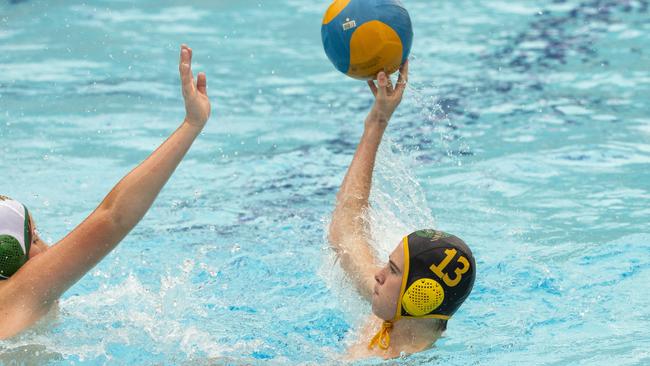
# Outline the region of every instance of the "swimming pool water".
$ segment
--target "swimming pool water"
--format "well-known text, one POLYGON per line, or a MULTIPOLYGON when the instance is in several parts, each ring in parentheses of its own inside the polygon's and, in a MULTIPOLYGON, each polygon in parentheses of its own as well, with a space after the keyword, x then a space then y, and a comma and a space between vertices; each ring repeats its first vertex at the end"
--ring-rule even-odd
MULTIPOLYGON (((372 101, 366 85, 337 73, 324 55, 320 41, 320 21, 328 2, 282 1, 109 1, 81 2, 0 1, 0 191, 29 205, 43 238, 55 243, 92 211, 112 186, 175 129, 184 115, 177 74, 178 46, 187 42, 194 50, 194 71, 206 71, 214 116, 145 218, 117 249, 62 298, 58 315, 13 340, 0 343, 0 364, 94 365, 99 364, 334 364, 370 310, 343 282, 323 237, 335 195, 360 135, 363 121, 372 101)), ((650 299, 650 105, 650 14, 647 0, 446 1, 403 0, 415 25, 409 89, 390 126, 379 157, 371 215, 378 253, 385 256, 403 234, 427 225, 457 234, 471 246, 479 266, 474 290, 434 349, 386 364, 513 365, 650 365, 650 299)))

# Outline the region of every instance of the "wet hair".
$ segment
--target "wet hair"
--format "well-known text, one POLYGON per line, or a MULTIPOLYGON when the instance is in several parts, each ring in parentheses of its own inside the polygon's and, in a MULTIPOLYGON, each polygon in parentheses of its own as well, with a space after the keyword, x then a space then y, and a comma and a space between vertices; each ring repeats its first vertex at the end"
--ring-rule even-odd
POLYGON ((448 320, 439 320, 437 323, 437 329, 438 331, 443 332, 447 330, 447 326, 448 320))
POLYGON ((432 322, 432 331, 441 333, 445 332, 447 328, 447 324, 448 320, 438 319, 434 319, 433 318, 434 322, 432 322))

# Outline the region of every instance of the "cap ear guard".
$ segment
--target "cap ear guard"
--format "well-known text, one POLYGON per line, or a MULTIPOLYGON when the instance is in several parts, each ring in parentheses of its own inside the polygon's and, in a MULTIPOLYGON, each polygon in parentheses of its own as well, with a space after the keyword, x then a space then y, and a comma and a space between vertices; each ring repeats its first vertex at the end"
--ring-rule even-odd
POLYGON ((27 262, 31 245, 32 235, 31 223, 29 213, 26 207, 19 202, 11 199, 5 196, 0 196, 0 280, 7 279, 14 274, 27 262))
POLYGON ((0 235, 0 279, 6 279, 12 276, 27 261, 27 253, 23 252, 23 248, 18 240, 12 236, 8 235, 0 235))
POLYGON ((406 312, 413 316, 418 317, 426 315, 433 311, 443 303, 445 295, 443 287, 435 280, 428 278, 422 278, 412 283, 405 292, 402 298, 402 306, 406 312))

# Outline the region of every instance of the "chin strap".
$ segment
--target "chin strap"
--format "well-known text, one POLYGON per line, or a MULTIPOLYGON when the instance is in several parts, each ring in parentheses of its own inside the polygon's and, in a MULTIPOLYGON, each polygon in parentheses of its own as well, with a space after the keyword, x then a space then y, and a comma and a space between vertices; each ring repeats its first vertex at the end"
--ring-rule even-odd
POLYGON ((383 350, 388 350, 390 343, 390 333, 393 327, 393 323, 389 321, 384 321, 380 329, 370 342, 368 346, 369 349, 373 349, 377 345, 383 350))

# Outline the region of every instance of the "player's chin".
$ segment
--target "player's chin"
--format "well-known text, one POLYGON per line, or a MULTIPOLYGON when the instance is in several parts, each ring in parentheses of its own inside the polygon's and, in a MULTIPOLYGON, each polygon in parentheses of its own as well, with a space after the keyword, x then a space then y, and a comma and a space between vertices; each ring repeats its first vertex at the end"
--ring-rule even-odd
POLYGON ((374 315, 379 316, 378 313, 377 305, 376 300, 377 296, 374 294, 373 294, 371 306, 372 312, 374 315))
POLYGON ((381 319, 386 320, 390 320, 391 316, 388 311, 386 311, 385 307, 380 303, 379 298, 378 296, 374 295, 373 294, 372 307, 372 311, 374 315, 381 319))

